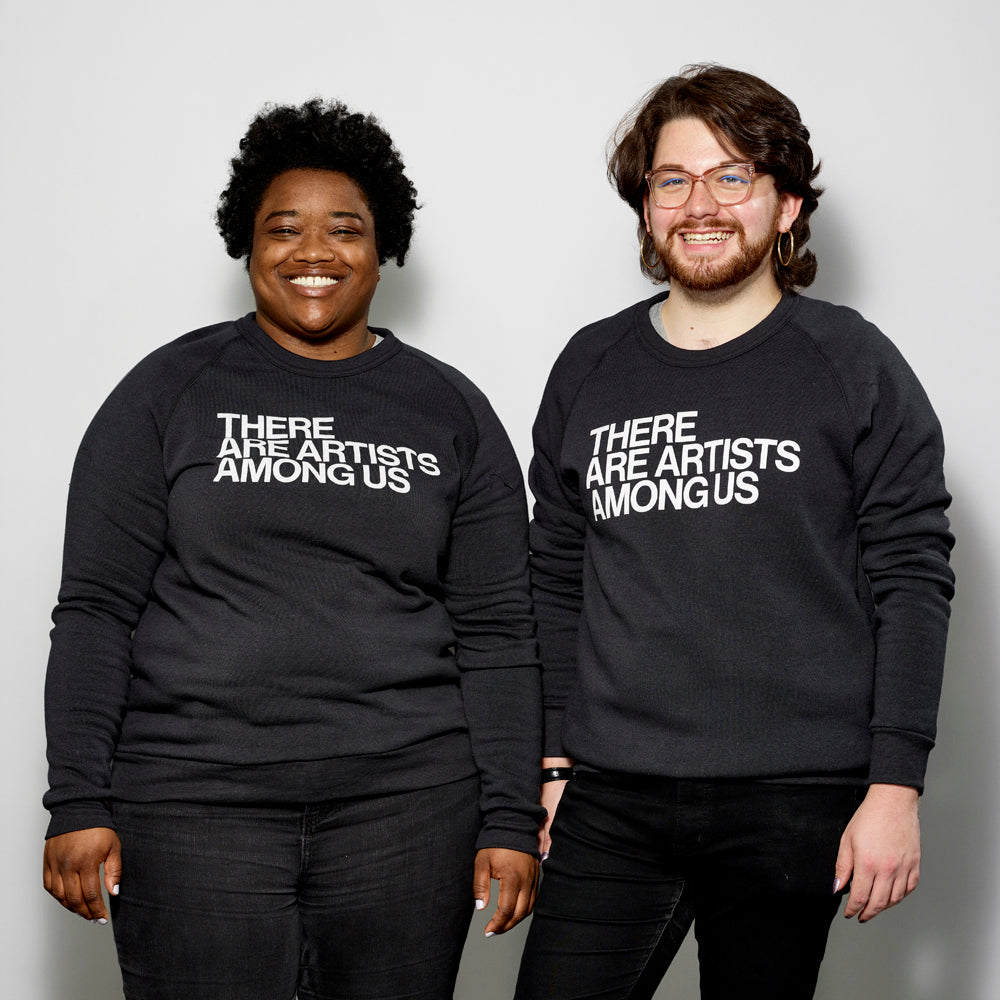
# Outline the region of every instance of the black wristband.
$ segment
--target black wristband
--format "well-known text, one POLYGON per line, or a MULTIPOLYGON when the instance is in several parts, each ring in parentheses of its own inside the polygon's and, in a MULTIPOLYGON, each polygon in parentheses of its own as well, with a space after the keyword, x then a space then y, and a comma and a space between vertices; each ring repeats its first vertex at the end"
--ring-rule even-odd
POLYGON ((572 767, 564 767, 555 767, 543 768, 540 773, 540 784, 558 780, 567 780, 573 777, 574 771, 572 767))

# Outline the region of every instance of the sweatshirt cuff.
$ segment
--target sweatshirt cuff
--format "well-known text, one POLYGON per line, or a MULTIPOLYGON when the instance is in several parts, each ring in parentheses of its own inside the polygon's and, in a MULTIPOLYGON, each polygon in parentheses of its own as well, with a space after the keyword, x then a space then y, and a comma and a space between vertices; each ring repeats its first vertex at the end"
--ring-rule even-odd
POLYGON ((901 730, 878 730, 872 733, 872 749, 868 780, 870 784, 881 783, 902 785, 912 787, 922 793, 929 752, 935 744, 929 738, 901 730))
POLYGON ((539 859, 538 844, 538 830, 545 814, 543 808, 539 805, 533 809, 530 815, 520 812, 498 811, 487 817, 476 843, 476 850, 495 848, 517 850, 539 859))
POLYGON ((46 839, 74 831, 101 827, 115 829, 108 806, 101 802, 76 802, 52 809, 49 825, 45 835, 46 839))

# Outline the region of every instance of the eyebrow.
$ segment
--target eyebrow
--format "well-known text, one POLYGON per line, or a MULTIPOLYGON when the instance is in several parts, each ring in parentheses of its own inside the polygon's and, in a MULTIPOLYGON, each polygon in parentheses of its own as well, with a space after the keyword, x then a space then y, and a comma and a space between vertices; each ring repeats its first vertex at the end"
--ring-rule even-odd
MULTIPOLYGON (((277 210, 270 213, 263 221, 266 222, 277 217, 288 217, 297 218, 301 214, 296 210, 286 209, 288 210, 277 210)), ((364 221, 363 217, 358 213, 350 211, 332 211, 328 214, 330 218, 353 218, 360 221, 364 221)))

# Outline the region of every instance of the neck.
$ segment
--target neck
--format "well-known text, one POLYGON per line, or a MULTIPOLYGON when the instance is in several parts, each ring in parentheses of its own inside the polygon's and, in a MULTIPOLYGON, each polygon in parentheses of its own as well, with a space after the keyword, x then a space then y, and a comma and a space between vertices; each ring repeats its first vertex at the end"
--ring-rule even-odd
POLYGON ((661 316, 667 341, 677 347, 689 350, 702 350, 719 346, 739 337, 762 321, 780 302, 781 294, 767 260, 768 270, 756 274, 737 285, 708 292, 696 291, 672 282, 669 296, 661 306, 661 316))

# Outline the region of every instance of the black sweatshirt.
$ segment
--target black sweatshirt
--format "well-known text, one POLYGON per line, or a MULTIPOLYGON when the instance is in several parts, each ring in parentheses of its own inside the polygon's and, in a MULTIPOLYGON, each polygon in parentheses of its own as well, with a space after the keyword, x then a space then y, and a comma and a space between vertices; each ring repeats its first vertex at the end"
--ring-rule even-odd
POLYGON ((70 487, 63 575, 46 685, 50 773, 50 835, 111 823, 108 800, 179 800, 222 803, 296 804, 430 787, 477 773, 481 776, 484 826, 478 845, 535 851, 540 714, 538 671, 527 581, 526 516, 520 470, 506 435, 483 395, 461 374, 379 330, 385 340, 357 357, 335 362, 301 358, 277 346, 249 317, 194 332, 151 354, 119 384, 93 421, 80 448, 70 487))
POLYGON ((953 579, 940 427, 916 378, 891 343, 854 311, 807 298, 787 295, 760 325, 720 347, 697 351, 676 349, 654 331, 648 310, 663 294, 580 331, 554 366, 536 423, 531 485, 537 502, 531 530, 532 576, 542 661, 546 725, 545 752, 601 769, 682 778, 746 778, 897 783, 921 788, 934 735, 953 579))

